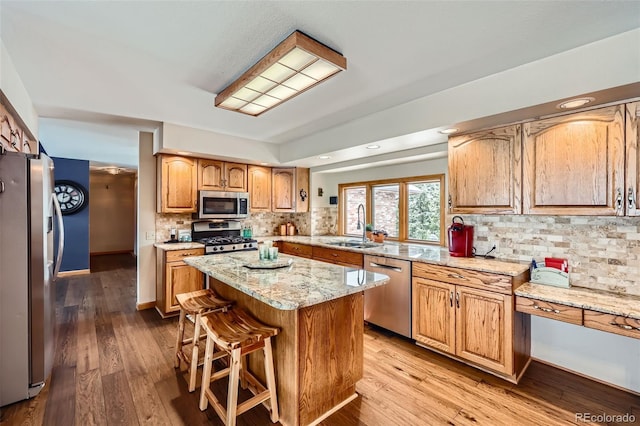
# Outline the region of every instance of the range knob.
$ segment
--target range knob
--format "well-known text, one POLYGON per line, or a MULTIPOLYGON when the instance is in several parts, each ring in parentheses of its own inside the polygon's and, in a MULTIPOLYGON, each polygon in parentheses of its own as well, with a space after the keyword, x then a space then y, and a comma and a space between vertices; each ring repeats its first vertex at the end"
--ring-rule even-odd
POLYGON ((218 248, 216 247, 212 247, 212 251, 214 251, 214 252, 218 250, 218 248))
POLYGON ((220 246, 219 249, 221 251, 225 250, 224 249, 224 246, 220 246))

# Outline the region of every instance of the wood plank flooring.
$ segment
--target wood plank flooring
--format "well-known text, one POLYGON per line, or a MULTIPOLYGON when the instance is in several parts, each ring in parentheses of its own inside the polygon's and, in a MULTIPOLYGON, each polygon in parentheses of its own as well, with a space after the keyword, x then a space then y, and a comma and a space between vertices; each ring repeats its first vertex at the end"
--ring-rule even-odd
MULTIPOLYGON (((222 425, 210 406, 204 413, 198 410, 199 391, 189 394, 183 373, 172 368, 177 318, 162 320, 155 310, 135 311, 135 258, 130 255, 105 255, 92 257, 90 275, 64 277, 56 285, 57 344, 52 376, 38 397, 0 408, 0 424, 5 425, 199 425, 222 425)), ((635 415, 635 424, 640 424, 640 397, 571 374, 534 361, 518 386, 514 385, 416 346, 409 340, 378 329, 365 327, 364 378, 356 385, 360 397, 321 423, 325 426, 434 425, 551 425, 584 424, 576 419, 576 412, 613 415, 635 415)), ((270 425, 268 414, 264 407, 258 407, 239 417, 238 425, 270 425)), ((215 384, 215 393, 224 400, 226 382, 222 380, 215 384)), ((250 394, 241 394, 241 400, 250 394)))

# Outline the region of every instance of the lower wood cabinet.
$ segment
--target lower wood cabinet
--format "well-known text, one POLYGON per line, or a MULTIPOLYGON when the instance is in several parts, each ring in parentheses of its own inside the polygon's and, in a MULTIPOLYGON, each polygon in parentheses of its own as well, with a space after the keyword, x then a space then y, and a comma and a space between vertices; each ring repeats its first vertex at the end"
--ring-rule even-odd
MULTIPOLYGON (((413 298, 412 308, 413 326, 413 337, 418 344, 451 356, 498 375, 513 382, 517 382, 529 363, 530 321, 529 317, 514 311, 514 296, 489 289, 482 289, 459 284, 431 279, 432 275, 445 276, 452 276, 454 281, 473 280, 465 276, 473 277, 477 272, 444 267, 445 273, 435 274, 440 267, 419 265, 415 269, 412 282, 413 298)), ((494 275, 493 282, 503 282, 506 276, 481 273, 484 279, 494 275)), ((512 279, 517 284, 525 279, 524 275, 512 279)))
POLYGON ((339 250, 323 247, 313 246, 312 251, 313 259, 349 267, 363 268, 364 262, 363 254, 344 250, 339 250))
POLYGON ((163 318, 168 316, 177 314, 179 311, 179 306, 175 297, 177 294, 195 291, 204 287, 204 274, 195 268, 188 265, 183 261, 184 257, 204 255, 204 248, 197 249, 177 250, 170 250, 172 251, 158 249, 157 256, 156 299, 156 308, 163 318))
POLYGON ((363 268, 364 262, 364 254, 325 247, 313 246, 306 244, 295 243, 286 241, 279 241, 278 245, 280 252, 284 254, 288 254, 317 260, 349 267, 363 268))
POLYGON ((279 249, 281 253, 307 258, 312 258, 312 246, 304 244, 294 243, 286 241, 280 241, 279 244, 279 249))

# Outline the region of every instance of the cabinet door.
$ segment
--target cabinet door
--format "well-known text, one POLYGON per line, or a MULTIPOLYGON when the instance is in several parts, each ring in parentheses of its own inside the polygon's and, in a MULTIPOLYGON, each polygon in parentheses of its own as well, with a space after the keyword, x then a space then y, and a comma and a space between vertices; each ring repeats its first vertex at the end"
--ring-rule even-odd
POLYGON ((412 337, 418 342, 448 353, 455 354, 455 311, 454 298, 455 286, 450 284, 435 281, 421 278, 413 278, 412 284, 413 288, 412 301, 412 337))
POLYGON ((248 188, 250 196, 250 212, 271 212, 272 184, 272 180, 271 167, 251 166, 248 167, 248 188))
POLYGON ((456 354, 465 359, 498 372, 513 374, 513 297, 471 288, 457 286, 455 298, 456 312, 456 354))
POLYGON ((521 213, 522 180, 521 175, 521 125, 515 125, 471 134, 450 137, 449 142, 448 154, 449 160, 449 205, 451 213, 521 213))
POLYGON ((640 216, 640 207, 638 204, 640 197, 640 106, 640 102, 626 104, 626 150, 627 156, 626 179, 626 191, 624 197, 628 216, 640 216))
POLYGON ((247 191, 247 164, 231 163, 225 163, 225 182, 224 180, 225 187, 225 191, 243 192, 247 191))
POLYGON ((204 288, 204 274, 192 266, 190 266, 183 262, 167 263, 166 278, 166 312, 171 312, 180 310, 175 297, 178 294, 193 291, 204 288))
POLYGON ((225 177, 224 162, 218 160, 198 159, 198 189, 203 190, 224 190, 224 181, 225 177))
POLYGON ((272 168, 272 186, 273 190, 272 199, 272 212, 294 212, 296 199, 295 198, 295 168, 272 168))
POLYGON ((524 160, 523 209, 525 214, 600 215, 624 215, 623 193, 624 189, 624 104, 537 121, 524 124, 523 131, 524 160))
POLYGON ((197 186, 197 160, 189 158, 176 156, 163 156, 160 157, 161 183, 160 190, 161 207, 159 211, 167 213, 184 213, 196 211, 197 186))

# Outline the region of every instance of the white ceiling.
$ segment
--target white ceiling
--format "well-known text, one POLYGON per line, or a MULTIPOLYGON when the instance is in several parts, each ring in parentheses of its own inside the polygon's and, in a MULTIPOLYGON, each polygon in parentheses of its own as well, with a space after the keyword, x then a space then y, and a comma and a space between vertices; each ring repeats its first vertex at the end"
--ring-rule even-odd
MULTIPOLYGON (((620 33, 640 27, 640 1, 248 1, 1 1, 0 6, 0 36, 41 118, 103 122, 105 117, 117 116, 121 120, 167 122, 269 143, 288 143, 401 104, 620 33), (297 28, 345 55, 348 70, 257 118, 212 107, 215 95, 297 28)), ((343 163, 374 153, 363 154, 355 141, 340 141, 341 154, 330 160, 343 163)), ((443 138, 425 138, 423 145, 441 143, 443 138)), ((405 150, 408 146, 399 142, 397 150, 405 150)))

